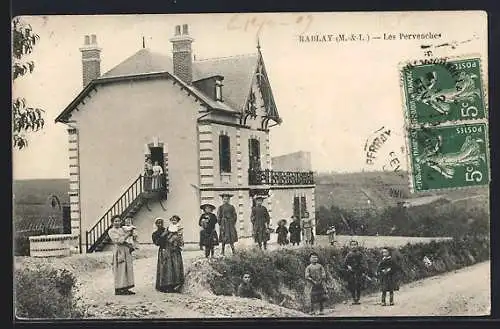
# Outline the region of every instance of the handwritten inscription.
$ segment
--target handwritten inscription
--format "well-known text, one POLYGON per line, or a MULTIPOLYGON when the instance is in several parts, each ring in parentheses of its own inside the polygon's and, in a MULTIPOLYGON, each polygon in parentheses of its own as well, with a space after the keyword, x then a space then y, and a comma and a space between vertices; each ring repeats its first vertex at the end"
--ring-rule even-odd
POLYGON ((273 17, 265 15, 251 15, 235 14, 230 19, 227 26, 228 30, 232 30, 255 31, 258 35, 264 28, 273 28, 278 26, 293 27, 297 27, 301 29, 301 33, 307 32, 313 22, 313 16, 309 14, 301 14, 289 16, 287 15, 273 17))

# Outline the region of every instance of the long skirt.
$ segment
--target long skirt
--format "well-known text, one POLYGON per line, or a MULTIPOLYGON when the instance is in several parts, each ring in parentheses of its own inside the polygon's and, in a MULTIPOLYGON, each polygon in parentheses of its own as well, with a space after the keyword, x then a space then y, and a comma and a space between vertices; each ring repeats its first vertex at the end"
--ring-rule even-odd
POLYGON ((313 239, 312 229, 311 227, 308 227, 304 228, 304 240, 307 242, 312 243, 313 239))
POLYGON ((115 245, 113 253, 112 266, 113 273, 114 277, 114 289, 128 289, 134 287, 133 259, 128 246, 120 245, 115 245))
POLYGON ((180 249, 166 248, 168 249, 159 249, 158 256, 157 268, 156 283, 156 289, 164 292, 169 291, 176 288, 180 286, 184 283, 184 275, 183 262, 181 253, 180 249))

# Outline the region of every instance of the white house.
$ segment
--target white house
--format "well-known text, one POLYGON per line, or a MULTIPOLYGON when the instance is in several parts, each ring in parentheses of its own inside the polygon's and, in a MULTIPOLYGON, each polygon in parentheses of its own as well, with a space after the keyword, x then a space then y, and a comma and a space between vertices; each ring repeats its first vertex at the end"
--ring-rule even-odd
POLYGON ((198 242, 199 234, 198 222, 201 203, 210 202, 217 206, 221 204, 220 193, 227 192, 234 194, 231 203, 237 208, 240 237, 251 236, 250 210, 254 194, 268 194, 267 205, 274 224, 281 218, 289 218, 294 211, 302 216, 314 215, 314 180, 312 171, 272 171, 268 132, 282 122, 278 113, 259 46, 254 54, 194 61, 191 50, 193 39, 189 34, 187 25, 175 27, 175 35, 171 38, 173 57, 155 53, 143 48, 106 73, 100 74, 100 50, 95 35, 85 36, 82 49, 83 91, 57 116, 56 121, 68 125, 69 138, 70 194, 72 233, 80 235, 82 252, 100 251, 105 243, 111 217, 116 214, 133 216, 142 243, 150 243, 154 217, 167 218, 175 214, 182 218, 186 242, 198 242), (145 156, 159 162, 166 174, 159 189, 152 189, 150 178, 144 177, 145 156))

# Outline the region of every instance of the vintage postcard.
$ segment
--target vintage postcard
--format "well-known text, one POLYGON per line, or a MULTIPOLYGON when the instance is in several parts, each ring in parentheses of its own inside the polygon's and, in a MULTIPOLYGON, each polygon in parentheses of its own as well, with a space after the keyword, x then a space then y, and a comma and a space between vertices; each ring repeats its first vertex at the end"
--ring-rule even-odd
POLYGON ((17 319, 127 319, 305 317, 481 316, 490 314, 490 151, 489 140, 487 14, 479 11, 375 12, 56 16, 25 16, 12 19, 13 160, 14 294, 17 319))

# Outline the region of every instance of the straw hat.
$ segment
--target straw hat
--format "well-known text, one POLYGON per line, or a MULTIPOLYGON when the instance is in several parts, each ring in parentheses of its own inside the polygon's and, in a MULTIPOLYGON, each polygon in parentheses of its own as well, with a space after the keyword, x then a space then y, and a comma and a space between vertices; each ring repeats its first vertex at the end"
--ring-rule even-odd
POLYGON ((215 209, 217 208, 213 205, 208 203, 204 203, 206 204, 202 204, 200 207, 201 210, 204 210, 206 206, 207 207, 210 207, 212 212, 215 209))
POLYGON ((231 197, 235 195, 228 193, 227 193, 223 193, 219 195, 222 197, 231 197))

